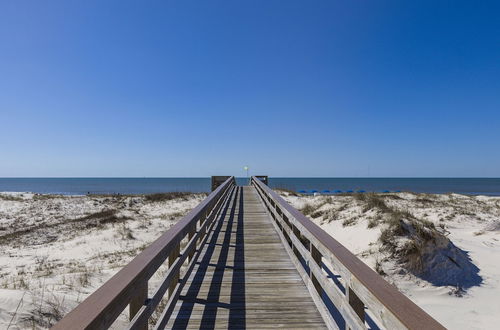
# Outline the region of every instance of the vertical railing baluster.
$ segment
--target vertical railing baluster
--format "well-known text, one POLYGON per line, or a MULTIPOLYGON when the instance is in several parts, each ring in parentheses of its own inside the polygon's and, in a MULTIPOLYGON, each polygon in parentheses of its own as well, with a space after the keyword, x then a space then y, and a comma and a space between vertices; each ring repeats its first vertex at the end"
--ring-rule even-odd
MULTIPOLYGON (((144 305, 147 299, 148 292, 148 288, 147 281, 145 281, 136 289, 134 297, 130 300, 129 307, 129 318, 131 321, 138 312, 144 305)), ((139 329, 143 330, 147 330, 148 328, 148 324, 146 323, 139 329)))
MULTIPOLYGON (((179 256, 180 254, 180 244, 181 243, 177 242, 171 252, 169 256, 169 267, 173 266, 172 265, 179 256)), ((175 289, 175 288, 178 283, 180 274, 180 268, 175 274, 172 279, 171 283, 169 287, 169 296, 171 296, 175 289)))
POLYGON ((365 317, 364 304, 351 288, 348 284, 346 293, 347 295, 347 299, 349 304, 353 309, 355 313, 356 313, 363 322, 365 321, 365 317))
MULTIPOLYGON (((199 222, 201 227, 206 219, 207 215, 207 213, 206 211, 201 214, 199 222)), ((206 228, 203 228, 200 234, 199 240, 197 241, 201 241, 204 237, 206 233, 206 228)))
MULTIPOLYGON (((189 231, 188 236, 188 241, 189 243, 194 236, 195 236, 196 232, 196 223, 193 225, 192 225, 189 231)), ((196 245, 195 243, 193 248, 189 253, 188 261, 189 263, 192 259, 195 253, 196 249, 196 245)))
MULTIPOLYGON (((294 225, 292 225, 292 227, 293 233, 299 242, 301 237, 300 230, 294 225)), ((299 260, 301 259, 301 255, 298 249, 294 245, 292 240, 289 241, 292 243, 293 251, 299 260)))
MULTIPOLYGON (((309 244, 310 248, 311 258, 311 262, 315 262, 319 267, 321 270, 322 268, 322 256, 318 249, 310 242, 309 244)), ((310 276, 313 284, 320 296, 321 298, 323 290, 321 285, 312 271, 312 269, 310 266, 310 276)))

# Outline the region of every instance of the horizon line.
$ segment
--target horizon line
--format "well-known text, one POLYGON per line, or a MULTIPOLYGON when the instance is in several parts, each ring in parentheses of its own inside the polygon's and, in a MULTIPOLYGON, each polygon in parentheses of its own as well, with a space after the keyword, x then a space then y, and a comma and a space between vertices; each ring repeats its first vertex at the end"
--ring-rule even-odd
MULTIPOLYGON (((371 176, 367 177, 357 176, 268 176, 269 178, 286 179, 364 179, 500 179, 500 177, 480 176, 371 176)), ((213 177, 211 176, 195 176, 191 177, 187 176, 174 176, 170 177, 156 176, 118 176, 116 177, 110 176, 39 176, 18 176, 14 177, 0 177, 0 179, 204 179, 213 177)), ((233 176, 236 178, 246 179, 246 176, 233 176)), ((248 177, 254 176, 252 175, 248 177)))

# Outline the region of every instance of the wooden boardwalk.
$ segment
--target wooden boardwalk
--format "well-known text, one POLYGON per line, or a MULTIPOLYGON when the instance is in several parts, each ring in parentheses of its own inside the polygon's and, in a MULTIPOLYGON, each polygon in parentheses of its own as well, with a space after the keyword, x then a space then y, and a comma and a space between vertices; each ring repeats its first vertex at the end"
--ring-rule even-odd
POLYGON ((253 186, 235 187, 202 248, 201 254, 181 293, 167 327, 175 329, 194 328, 208 328, 259 329, 280 327, 290 329, 317 329, 326 328, 323 320, 304 283, 286 251, 265 208, 253 186))
POLYGON ((153 242, 109 280, 88 297, 54 326, 53 330, 108 330, 124 312, 129 316, 126 330, 148 330, 199 328, 204 329, 258 329, 275 328, 298 329, 410 329, 441 330, 445 328, 371 269, 331 236, 293 207, 266 185, 269 179, 265 176, 252 176, 250 186, 236 186, 235 177, 212 177, 212 192, 204 200, 153 242), (162 271, 163 281, 150 288, 150 279, 162 265, 168 265, 162 271))

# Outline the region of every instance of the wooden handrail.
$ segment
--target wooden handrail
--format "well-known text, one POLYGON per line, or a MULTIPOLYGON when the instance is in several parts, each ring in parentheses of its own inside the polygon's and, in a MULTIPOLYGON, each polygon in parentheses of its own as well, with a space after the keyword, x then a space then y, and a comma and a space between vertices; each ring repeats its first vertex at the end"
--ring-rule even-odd
MULTIPOLYGON (((169 298, 169 303, 174 305, 179 293, 179 271, 184 261, 189 260, 189 273, 193 268, 195 261, 193 255, 199 242, 206 238, 207 229, 213 221, 235 183, 234 177, 230 177, 197 206, 138 255, 128 264, 51 328, 57 330, 86 329, 106 329, 112 324, 128 305, 130 305, 130 317, 132 321, 130 328, 145 329, 148 319, 165 293, 169 288, 169 298), (147 283, 151 277, 166 260, 169 259, 169 268, 167 274, 154 295, 152 299, 147 299, 147 283), (179 250, 180 243, 187 235, 189 240, 183 251, 179 250)), ((185 277, 190 275, 186 272, 185 277)))
POLYGON ((364 310, 365 306, 371 311, 371 315, 386 328, 427 329, 445 329, 444 327, 380 276, 331 236, 293 207, 256 177, 252 177, 251 184, 256 187, 257 191, 275 222, 279 233, 284 243, 309 289, 317 306, 327 323, 334 327, 335 320, 325 312, 327 308, 322 299, 322 295, 326 294, 341 314, 348 327, 352 329, 364 328, 364 310), (340 275, 345 285, 342 291, 335 283, 323 270, 326 266, 322 259, 329 262, 335 273, 340 275), (304 268, 300 258, 307 263, 308 269, 304 268))

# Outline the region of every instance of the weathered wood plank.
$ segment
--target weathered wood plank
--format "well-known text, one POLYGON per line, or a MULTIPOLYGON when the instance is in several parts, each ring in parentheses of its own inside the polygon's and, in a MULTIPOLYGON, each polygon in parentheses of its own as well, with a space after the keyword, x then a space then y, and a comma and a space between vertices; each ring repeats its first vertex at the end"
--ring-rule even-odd
POLYGON ((223 218, 216 221, 205 244, 200 248, 201 252, 192 273, 185 279, 186 283, 181 293, 169 322, 166 328, 276 328, 299 329, 326 328, 323 319, 310 295, 309 291, 287 253, 254 187, 239 187, 230 201, 231 206, 223 218))

